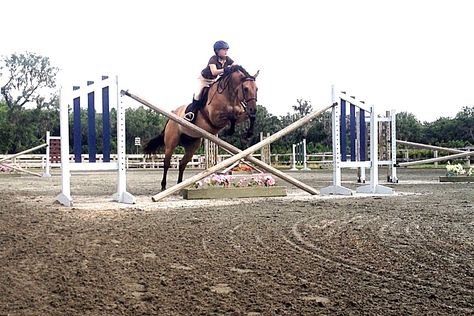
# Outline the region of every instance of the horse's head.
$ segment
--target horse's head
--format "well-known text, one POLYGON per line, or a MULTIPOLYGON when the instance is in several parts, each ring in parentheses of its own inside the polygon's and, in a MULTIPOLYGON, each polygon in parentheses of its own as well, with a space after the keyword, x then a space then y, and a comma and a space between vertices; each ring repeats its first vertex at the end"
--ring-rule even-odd
POLYGON ((233 66, 231 75, 232 84, 237 101, 243 106, 247 114, 251 120, 255 119, 257 108, 257 93, 258 89, 256 83, 256 79, 259 73, 259 72, 252 76, 241 66, 233 66))
POLYGON ((231 74, 229 75, 231 83, 232 81, 231 87, 234 96, 237 102, 245 109, 245 113, 249 118, 250 124, 248 130, 247 128, 246 137, 249 138, 252 136, 254 127, 257 109, 257 93, 258 89, 256 83, 256 79, 259 73, 259 71, 253 76, 248 73, 242 66, 233 66, 231 74))

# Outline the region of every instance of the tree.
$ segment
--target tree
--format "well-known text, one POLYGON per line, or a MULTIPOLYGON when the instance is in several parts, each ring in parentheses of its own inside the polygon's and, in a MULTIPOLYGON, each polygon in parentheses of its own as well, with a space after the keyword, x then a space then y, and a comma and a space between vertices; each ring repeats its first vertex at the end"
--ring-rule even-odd
POLYGON ((400 112, 396 114, 396 125, 397 139, 415 142, 421 142, 422 138, 422 125, 420 121, 416 118, 414 114, 406 112, 400 112))
POLYGON ((456 122, 452 119, 448 117, 442 117, 431 123, 425 123, 424 126, 423 136, 420 142, 422 143, 438 145, 446 144, 455 139, 456 129, 456 122))
POLYGON ((312 123, 309 126, 306 139, 308 146, 308 152, 330 151, 332 146, 332 126, 331 128, 332 117, 331 113, 326 111, 320 116, 314 119, 312 123))
MULTIPOLYGON (((305 100, 301 99, 297 99, 297 105, 293 105, 292 107, 295 112, 295 121, 300 119, 313 112, 313 108, 310 101, 305 100)), ((311 127, 312 124, 306 124, 295 132, 297 139, 300 139, 307 138, 308 132, 311 127)))
POLYGON ((31 102, 36 103, 37 107, 41 107, 46 104, 49 104, 50 100, 54 98, 54 94, 50 96, 49 100, 45 98, 43 89, 55 88, 56 84, 56 75, 59 69, 52 66, 48 57, 44 57, 35 53, 27 52, 24 54, 13 54, 7 57, 3 57, 2 61, 4 65, 0 67, 0 76, 5 83, 0 88, 2 95, 10 111, 21 108, 26 104, 31 102))
POLYGON ((130 108, 126 109, 126 130, 127 152, 131 153, 137 151, 134 141, 136 136, 141 138, 142 146, 149 140, 161 133, 167 120, 161 115, 152 110, 142 107, 141 106, 135 109, 130 108))
POLYGON ((37 145, 46 130, 51 129, 55 126, 54 118, 58 118, 59 100, 57 92, 53 90, 55 87, 56 76, 58 68, 51 66, 49 58, 33 53, 28 52, 24 54, 13 54, 9 56, 4 56, 0 61, 0 93, 3 98, 6 109, 2 123, 3 132, 1 137, 5 137, 8 143, 6 149, 11 152, 16 152, 37 145), (33 109, 25 110, 25 104, 31 104, 36 105, 33 109))
POLYGON ((461 140, 462 139, 470 144, 474 144, 474 107, 469 107, 465 106, 467 107, 463 107, 461 112, 457 113, 455 119, 457 122, 457 133, 456 138, 461 140))

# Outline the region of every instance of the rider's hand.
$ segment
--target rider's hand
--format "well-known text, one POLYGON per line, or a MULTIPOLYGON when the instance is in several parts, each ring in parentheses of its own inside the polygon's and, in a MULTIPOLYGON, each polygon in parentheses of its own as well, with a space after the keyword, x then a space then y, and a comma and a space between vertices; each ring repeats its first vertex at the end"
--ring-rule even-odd
POLYGON ((223 75, 227 75, 232 72, 232 66, 228 66, 224 68, 224 70, 223 75))

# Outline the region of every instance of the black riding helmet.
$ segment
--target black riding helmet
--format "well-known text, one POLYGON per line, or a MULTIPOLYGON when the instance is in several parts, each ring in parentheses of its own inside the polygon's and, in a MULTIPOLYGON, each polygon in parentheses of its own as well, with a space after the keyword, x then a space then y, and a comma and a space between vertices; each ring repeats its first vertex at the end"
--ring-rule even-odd
POLYGON ((229 49, 229 46, 227 42, 221 40, 216 42, 215 41, 214 47, 214 51, 217 56, 219 50, 222 49, 229 49))

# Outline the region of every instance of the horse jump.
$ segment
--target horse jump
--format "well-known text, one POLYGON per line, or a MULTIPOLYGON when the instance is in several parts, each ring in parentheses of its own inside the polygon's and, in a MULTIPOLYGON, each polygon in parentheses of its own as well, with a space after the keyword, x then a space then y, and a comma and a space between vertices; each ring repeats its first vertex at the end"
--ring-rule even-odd
POLYGON ((173 113, 169 113, 159 108, 139 97, 127 91, 121 93, 131 98, 157 112, 167 117, 171 120, 191 130, 197 134, 214 142, 227 151, 235 155, 225 160, 205 171, 181 182, 174 186, 152 197, 153 201, 158 201, 202 179, 211 174, 231 165, 237 161, 244 158, 253 163, 262 169, 273 174, 278 177, 304 190, 311 194, 318 194, 317 190, 287 175, 279 170, 272 167, 253 157, 251 154, 263 147, 308 123, 315 118, 333 106, 332 104, 321 109, 313 112, 304 117, 260 142, 242 151, 236 147, 220 139, 203 129, 185 120, 173 113))
POLYGON ((125 121, 125 108, 121 98, 119 101, 118 86, 118 77, 112 78, 103 75, 97 82, 92 81, 88 81, 85 90, 78 86, 74 86, 72 90, 73 110, 73 131, 74 163, 70 163, 69 158, 69 124, 68 103, 67 98, 61 97, 60 114, 61 158, 62 191, 56 198, 60 203, 66 206, 72 206, 73 202, 70 189, 71 171, 99 171, 110 170, 117 171, 118 178, 117 185, 117 191, 113 196, 113 200, 123 203, 134 204, 136 199, 126 191, 126 172, 125 121), (103 162, 96 162, 96 156, 97 150, 96 141, 95 118, 95 99, 99 97, 99 93, 94 92, 101 90, 102 117, 103 135, 103 162), (117 161, 110 161, 110 95, 113 95, 113 102, 116 102, 117 114, 117 161), (82 148, 81 125, 81 98, 87 98, 88 136, 88 141, 89 163, 82 162, 81 146, 82 148))
POLYGON ((18 157, 23 155, 37 150, 48 146, 48 142, 43 144, 39 145, 29 149, 23 151, 12 155, 7 155, 9 156, 0 159, 0 165, 2 165, 6 167, 7 168, 17 171, 41 177, 43 175, 36 173, 32 172, 24 169, 20 167, 11 165, 10 163, 6 163, 6 161, 11 160, 12 160, 13 163, 14 158, 18 157))
POLYGON ((456 149, 437 146, 429 145, 418 143, 400 140, 396 140, 396 144, 412 147, 444 151, 454 154, 451 155, 421 160, 399 163, 396 166, 403 167, 414 165, 430 163, 449 160, 459 158, 474 156, 474 153, 469 151, 464 151, 456 149))
POLYGON ((302 141, 292 145, 292 166, 291 171, 296 171, 301 170, 296 167, 297 163, 298 164, 303 166, 302 171, 310 171, 311 169, 307 167, 307 162, 306 139, 303 139, 302 141))
POLYGON ((52 166, 60 163, 60 154, 61 150, 60 149, 61 143, 60 141, 61 137, 59 136, 52 136, 50 135, 50 131, 46 131, 46 143, 48 146, 46 147, 45 166, 44 165, 45 170, 42 176, 45 177, 51 177, 51 170, 52 166))
POLYGON ((365 180, 365 168, 370 168, 370 184, 357 188, 356 193, 387 194, 393 194, 393 189, 378 184, 378 168, 379 164, 378 153, 378 122, 382 121, 376 117, 374 106, 367 106, 364 102, 348 96, 346 93, 342 92, 336 95, 333 86, 332 91, 332 97, 334 106, 332 112, 332 130, 333 152, 333 185, 320 190, 321 194, 326 195, 334 194, 339 195, 352 195, 353 191, 341 185, 341 170, 344 168, 361 168, 361 182, 365 180), (346 120, 346 101, 350 106, 349 122, 350 144, 350 161, 347 161, 346 120), (369 153, 371 157, 367 161, 366 144, 366 117, 365 113, 369 113, 370 117, 370 129, 369 133, 370 147, 369 153))

